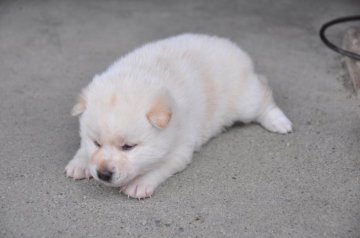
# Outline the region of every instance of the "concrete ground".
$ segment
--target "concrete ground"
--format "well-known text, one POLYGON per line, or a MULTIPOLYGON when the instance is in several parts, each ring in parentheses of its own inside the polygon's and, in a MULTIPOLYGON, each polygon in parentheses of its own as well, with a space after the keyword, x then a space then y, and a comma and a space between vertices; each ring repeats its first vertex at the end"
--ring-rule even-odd
POLYGON ((0 179, 0 237, 360 237, 360 114, 359 101, 343 84, 340 59, 319 41, 317 32, 321 23, 332 18, 360 12, 360 4, 356 0, 290 1, 245 1, 144 1, 25 1, 1 1, 0 6, 0 179), (236 126, 212 140, 194 157, 194 161, 185 171, 174 176, 159 187, 154 197, 143 201, 128 199, 113 188, 105 187, 94 181, 73 181, 63 176, 63 169, 74 154, 79 144, 77 119, 71 117, 69 112, 81 88, 87 84, 94 74, 102 71, 119 56, 146 42, 185 32, 201 32, 231 38, 252 55, 259 71, 267 75, 274 90, 276 100, 295 124, 295 133, 284 135, 271 134, 256 125, 236 126))

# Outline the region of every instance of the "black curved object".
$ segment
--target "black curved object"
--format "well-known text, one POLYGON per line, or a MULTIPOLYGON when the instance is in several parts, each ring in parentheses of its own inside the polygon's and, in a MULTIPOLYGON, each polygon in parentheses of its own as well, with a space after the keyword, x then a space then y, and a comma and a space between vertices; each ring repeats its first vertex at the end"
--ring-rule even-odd
POLYGON ((355 16, 350 16, 338 18, 332 20, 322 25, 319 32, 320 37, 324 44, 330 48, 331 49, 341 54, 356 60, 360 60, 360 55, 356 53, 349 51, 339 47, 332 43, 328 40, 325 34, 325 31, 331 26, 341 23, 345 22, 356 21, 360 20, 360 15, 353 15, 355 16))

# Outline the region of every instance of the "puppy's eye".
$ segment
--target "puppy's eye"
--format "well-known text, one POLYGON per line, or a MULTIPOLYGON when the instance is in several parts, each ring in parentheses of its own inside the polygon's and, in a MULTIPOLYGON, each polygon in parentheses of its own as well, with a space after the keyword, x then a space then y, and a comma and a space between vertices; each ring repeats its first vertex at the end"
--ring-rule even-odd
POLYGON ((128 151, 133 149, 136 145, 137 144, 131 145, 126 144, 124 145, 120 148, 124 151, 128 151))
POLYGON ((94 140, 95 147, 96 146, 100 148, 101 146, 101 145, 98 141, 94 140))

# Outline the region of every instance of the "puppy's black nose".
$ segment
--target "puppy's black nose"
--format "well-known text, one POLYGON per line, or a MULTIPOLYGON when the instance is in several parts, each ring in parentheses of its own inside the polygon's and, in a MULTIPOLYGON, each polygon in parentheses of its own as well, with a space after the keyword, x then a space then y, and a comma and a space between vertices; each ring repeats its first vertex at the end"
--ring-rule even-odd
POLYGON ((97 175, 99 179, 103 181, 108 182, 111 180, 113 173, 111 171, 105 170, 97 170, 97 175))

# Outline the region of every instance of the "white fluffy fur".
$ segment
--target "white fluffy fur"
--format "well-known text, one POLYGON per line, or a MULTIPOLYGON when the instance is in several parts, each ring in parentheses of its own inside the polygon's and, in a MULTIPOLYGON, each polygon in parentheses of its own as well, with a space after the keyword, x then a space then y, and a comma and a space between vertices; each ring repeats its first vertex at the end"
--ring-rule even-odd
POLYGON ((142 198, 151 196, 157 186, 175 173, 184 169, 191 160, 194 151, 225 127, 237 121, 248 123, 254 121, 259 123, 269 131, 287 134, 293 128, 291 123, 274 101, 266 79, 254 73, 252 60, 237 46, 228 40, 211 36, 191 34, 184 34, 144 45, 120 59, 111 66, 103 73, 94 77, 93 81, 83 90, 78 103, 73 110, 73 114, 80 114, 80 125, 81 145, 75 156, 66 167, 65 171, 68 176, 78 179, 93 177, 98 180, 97 171, 100 165, 113 173, 112 179, 107 185, 121 187, 122 192, 134 198, 142 198), (166 106, 161 107, 168 113, 155 115, 166 126, 160 127, 155 125, 147 116, 150 110, 159 103, 166 106), (132 150, 124 151, 120 148, 124 144, 138 144, 132 150), (100 149, 94 144, 95 140, 101 144, 100 149), (168 115, 169 122, 163 120, 168 115))

